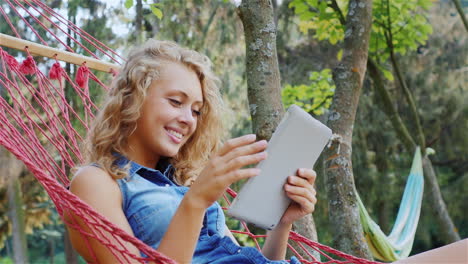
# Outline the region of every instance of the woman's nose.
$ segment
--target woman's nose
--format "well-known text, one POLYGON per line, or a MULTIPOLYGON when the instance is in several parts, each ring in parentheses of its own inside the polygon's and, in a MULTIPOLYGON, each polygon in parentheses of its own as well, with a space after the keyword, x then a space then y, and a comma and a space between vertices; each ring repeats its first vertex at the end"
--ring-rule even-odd
POLYGON ((179 120, 184 123, 191 126, 192 125, 195 123, 195 118, 193 114, 193 110, 191 108, 187 107, 183 108, 180 115, 179 116, 179 120))

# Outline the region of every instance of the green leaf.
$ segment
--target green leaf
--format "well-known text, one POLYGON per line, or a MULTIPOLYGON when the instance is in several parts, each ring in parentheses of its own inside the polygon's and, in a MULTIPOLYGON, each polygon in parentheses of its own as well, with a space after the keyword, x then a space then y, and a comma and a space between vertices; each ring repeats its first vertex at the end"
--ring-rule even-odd
POLYGON ((288 8, 293 8, 297 5, 303 1, 299 0, 293 0, 293 1, 289 3, 288 8))
POLYGON ((337 54, 337 58, 340 62, 342 59, 343 53, 343 49, 340 49, 337 54))
POLYGON ((319 10, 322 15, 322 13, 325 14, 326 12, 326 8, 328 7, 327 2, 328 1, 321 1, 319 5, 319 10))
POLYGON ((133 0, 126 0, 124 4, 127 9, 130 9, 133 5, 133 0))
POLYGON ((150 7, 153 14, 157 16, 155 17, 158 17, 159 20, 161 20, 163 16, 163 14, 161 10, 162 9, 157 8, 156 5, 158 4, 151 4, 150 7))
POLYGON ((382 70, 384 77, 390 81, 393 81, 394 79, 394 78, 393 74, 389 71, 385 69, 382 69, 382 70))
POLYGON ((318 0, 308 0, 306 1, 310 6, 314 7, 317 7, 318 5, 318 0))

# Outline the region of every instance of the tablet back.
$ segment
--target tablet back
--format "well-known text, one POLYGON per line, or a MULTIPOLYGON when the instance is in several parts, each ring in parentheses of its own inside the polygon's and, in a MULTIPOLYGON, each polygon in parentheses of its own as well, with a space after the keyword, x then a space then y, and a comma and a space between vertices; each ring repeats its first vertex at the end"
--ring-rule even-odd
POLYGON ((312 168, 332 134, 331 130, 299 107, 293 104, 288 110, 272 136, 267 148, 268 158, 256 166, 261 169, 261 173, 257 176, 248 180, 241 189, 228 210, 227 214, 241 220, 251 223, 259 227, 270 230, 275 228, 291 201, 286 195, 284 191, 284 185, 288 176, 296 174, 298 168, 312 168))

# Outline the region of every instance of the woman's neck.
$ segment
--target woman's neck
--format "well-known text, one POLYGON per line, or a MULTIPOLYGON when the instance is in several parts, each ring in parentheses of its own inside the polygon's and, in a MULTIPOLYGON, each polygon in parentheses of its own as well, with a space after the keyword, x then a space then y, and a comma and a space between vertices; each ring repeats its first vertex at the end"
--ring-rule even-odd
POLYGON ((128 159, 146 167, 149 168, 155 169, 160 159, 161 158, 157 155, 150 155, 130 149, 129 149, 126 154, 126 155, 128 159))

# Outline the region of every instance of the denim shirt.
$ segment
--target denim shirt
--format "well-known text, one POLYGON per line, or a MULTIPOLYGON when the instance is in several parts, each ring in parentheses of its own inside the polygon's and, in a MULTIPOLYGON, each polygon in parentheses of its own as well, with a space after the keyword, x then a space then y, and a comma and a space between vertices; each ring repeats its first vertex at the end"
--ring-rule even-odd
MULTIPOLYGON (((127 178, 117 180, 122 194, 123 201, 122 205, 123 211, 136 237, 153 248, 157 249, 179 205, 189 188, 177 184, 172 180, 174 168, 169 164, 158 170, 145 167, 122 157, 117 161, 118 166, 123 166, 130 162, 129 172, 127 178)), ((225 236, 225 217, 221 206, 215 201, 206 211, 192 262, 197 264, 208 263, 289 263, 285 261, 269 261, 255 248, 238 246, 229 237, 225 236)), ((299 263, 296 259, 292 259, 290 263, 299 263)))

